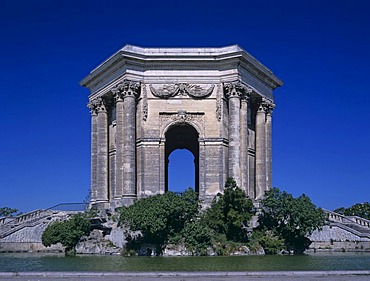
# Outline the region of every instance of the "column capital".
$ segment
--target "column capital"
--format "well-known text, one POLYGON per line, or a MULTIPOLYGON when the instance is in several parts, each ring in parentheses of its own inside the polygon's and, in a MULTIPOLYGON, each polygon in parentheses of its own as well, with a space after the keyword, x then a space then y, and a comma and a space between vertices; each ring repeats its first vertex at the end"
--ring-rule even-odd
POLYGON ((129 97, 133 97, 136 99, 140 94, 140 89, 141 85, 140 82, 133 81, 125 79, 117 85, 111 89, 111 91, 114 97, 116 103, 117 102, 122 101, 124 98, 129 97))
POLYGON ((225 92, 225 96, 228 98, 238 97, 238 98, 247 100, 252 92, 253 91, 251 87, 250 87, 241 81, 239 80, 237 81, 223 83, 224 90, 225 92))
POLYGON ((269 99, 263 97, 259 105, 258 112, 263 112, 267 114, 271 114, 276 105, 275 105, 273 101, 269 99))
POLYGON ((105 101, 101 96, 90 101, 87 105, 88 108, 90 109, 91 115, 97 115, 98 112, 106 112, 106 103, 105 101))

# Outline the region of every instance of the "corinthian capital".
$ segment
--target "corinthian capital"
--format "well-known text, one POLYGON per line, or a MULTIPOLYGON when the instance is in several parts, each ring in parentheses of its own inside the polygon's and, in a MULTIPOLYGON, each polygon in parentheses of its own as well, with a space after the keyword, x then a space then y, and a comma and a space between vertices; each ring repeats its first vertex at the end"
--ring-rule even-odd
POLYGON ((105 101, 101 96, 90 101, 87 105, 88 109, 89 108, 92 115, 96 115, 99 112, 106 112, 106 103, 105 101))
POLYGON ((266 98, 262 98, 262 99, 259 105, 258 111, 262 111, 266 113, 267 114, 271 114, 276 105, 274 103, 272 100, 266 98))
POLYGON ((238 81, 231 82, 225 83, 223 84, 225 93, 225 95, 227 98, 234 97, 245 98, 247 99, 252 92, 253 90, 249 86, 242 82, 238 80, 238 81))
POLYGON ((140 94, 140 82, 138 82, 127 80, 123 80, 123 81, 110 90, 111 91, 114 97, 116 102, 123 100, 126 97, 131 96, 137 98, 140 94))

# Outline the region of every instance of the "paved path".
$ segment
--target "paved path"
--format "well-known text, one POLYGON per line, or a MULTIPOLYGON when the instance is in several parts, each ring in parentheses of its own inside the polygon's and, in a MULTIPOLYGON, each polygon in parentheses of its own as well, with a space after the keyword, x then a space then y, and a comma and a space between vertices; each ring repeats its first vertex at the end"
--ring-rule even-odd
POLYGON ((94 273, 78 272, 26 272, 12 273, 0 272, 0 281, 10 280, 15 281, 47 281, 51 280, 64 281, 139 281, 188 281, 192 280, 197 281, 259 281, 295 281, 299 280, 312 281, 370 281, 370 271, 307 271, 305 272, 166 272, 160 273, 156 272, 150 273, 136 273, 98 272, 94 273))

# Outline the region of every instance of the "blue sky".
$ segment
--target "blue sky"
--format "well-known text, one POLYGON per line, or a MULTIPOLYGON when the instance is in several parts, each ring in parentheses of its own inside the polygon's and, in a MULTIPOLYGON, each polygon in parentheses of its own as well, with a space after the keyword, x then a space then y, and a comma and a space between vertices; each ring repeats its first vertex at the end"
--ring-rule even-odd
MULTIPOLYGON (((304 192, 319 206, 329 209, 369 201, 370 175, 370 85, 369 81, 370 59, 370 2, 365 0, 259 1, 208 1, 175 1, 115 1, 111 0, 97 1, 45 1, 37 0, 29 1, 1 0, 0 5, 0 94, 2 107, 0 111, 0 205, 17 208, 24 212, 39 208, 46 208, 62 202, 81 202, 88 193, 90 173, 90 114, 86 107, 88 90, 79 86, 79 82, 94 68, 127 43, 143 46, 215 47, 238 44, 273 71, 286 84, 275 91, 277 106, 273 114, 273 185, 297 196, 304 192)), ((187 185, 181 172, 173 175, 187 185)))

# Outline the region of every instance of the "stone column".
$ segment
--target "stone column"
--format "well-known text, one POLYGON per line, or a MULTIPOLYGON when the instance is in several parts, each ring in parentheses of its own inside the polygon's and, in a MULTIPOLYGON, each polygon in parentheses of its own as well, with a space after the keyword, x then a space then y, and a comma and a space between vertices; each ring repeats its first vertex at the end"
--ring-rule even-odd
POLYGON ((108 116, 105 102, 103 98, 99 98, 96 100, 100 103, 97 108, 98 115, 97 116, 97 195, 96 202, 101 203, 108 202, 108 116))
POLYGON ((116 104, 116 134, 115 138, 116 144, 116 183, 112 198, 119 199, 123 196, 123 169, 124 157, 123 153, 124 141, 124 129, 123 131, 124 125, 124 105, 122 93, 115 87, 112 91, 116 104))
POLYGON ((241 81, 237 81, 224 84, 225 94, 229 101, 229 122, 228 126, 229 148, 229 156, 228 160, 229 164, 229 177, 233 177, 239 187, 245 191, 248 191, 248 151, 248 105, 247 98, 252 91, 252 89, 241 81), (241 102, 241 99, 245 101, 241 102))
POLYGON ((90 102, 87 105, 90 110, 91 114, 91 179, 90 200, 93 205, 96 202, 97 198, 97 192, 98 188, 97 183, 97 154, 98 150, 97 141, 97 108, 96 99, 90 102))
POLYGON ((241 134, 241 146, 240 153, 241 157, 240 161, 241 171, 241 189, 249 196, 249 170, 248 147, 248 129, 249 101, 249 94, 247 95, 243 95, 242 99, 241 100, 241 110, 240 112, 241 126, 240 130, 241 134))
POLYGON ((266 113, 266 127, 265 125, 266 130, 265 134, 266 140, 266 190, 270 190, 272 187, 272 114, 273 108, 276 106, 272 103, 268 103, 266 113))
POLYGON ((240 97, 238 93, 234 87, 229 95, 229 177, 233 177, 240 188, 240 178, 240 97))
POLYGON ((139 94, 140 87, 140 83, 125 80, 116 87, 122 93, 123 101, 123 148, 122 152, 123 158, 123 167, 122 171, 123 179, 123 193, 122 196, 124 205, 131 204, 137 193, 136 186, 136 99, 139 94))
POLYGON ((266 189, 266 109, 265 102, 266 101, 262 100, 257 111, 256 120, 256 190, 255 199, 259 200, 263 196, 266 189))

